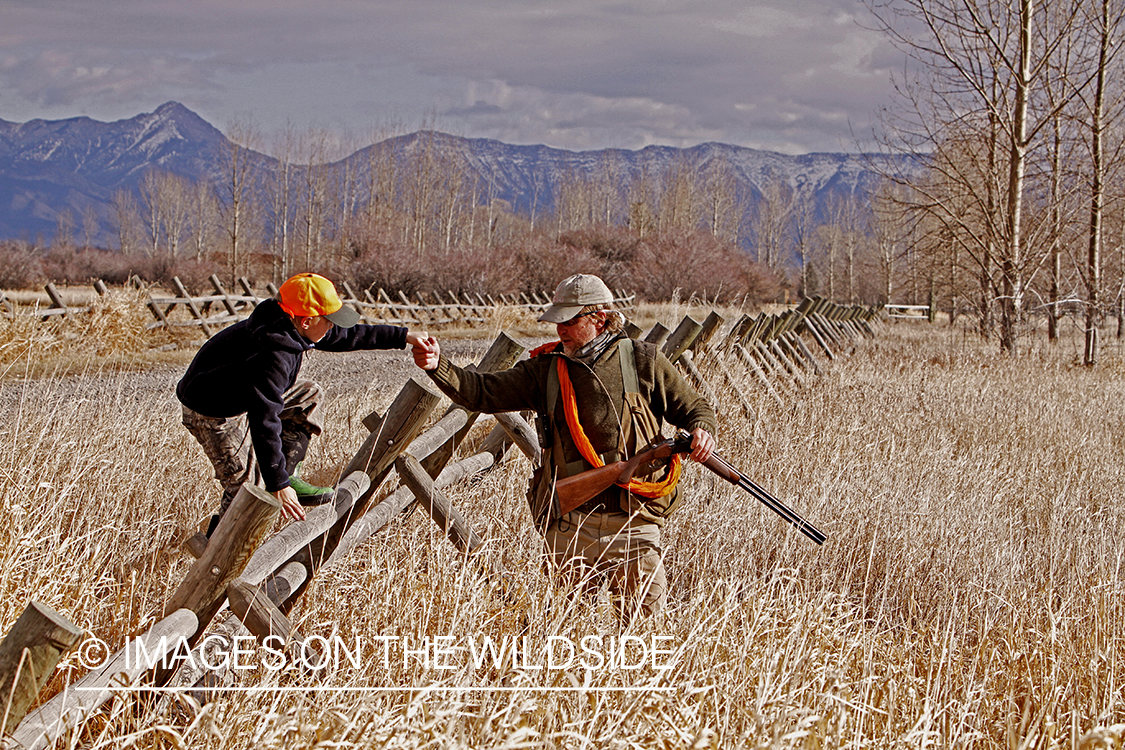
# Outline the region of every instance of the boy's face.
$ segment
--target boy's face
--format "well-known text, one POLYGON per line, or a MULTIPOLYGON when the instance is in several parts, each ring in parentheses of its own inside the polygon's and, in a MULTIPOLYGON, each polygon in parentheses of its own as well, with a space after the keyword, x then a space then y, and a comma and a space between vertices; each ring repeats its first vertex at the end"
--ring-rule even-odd
POLYGON ((314 343, 318 342, 333 328, 333 323, 323 316, 316 316, 314 317, 301 317, 296 320, 296 326, 300 334, 308 340, 314 343))

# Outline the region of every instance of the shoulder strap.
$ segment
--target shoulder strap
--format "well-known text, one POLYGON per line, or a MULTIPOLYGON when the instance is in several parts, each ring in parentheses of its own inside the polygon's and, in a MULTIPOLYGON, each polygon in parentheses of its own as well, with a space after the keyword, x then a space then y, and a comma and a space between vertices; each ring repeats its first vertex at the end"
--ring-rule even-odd
POLYGON ((618 346, 619 360, 622 377, 623 391, 627 393, 640 393, 638 376, 637 374, 633 339, 624 336, 619 342, 618 346))
POLYGON ((557 405, 561 390, 557 369, 557 365, 553 357, 551 364, 548 368, 546 391, 546 418, 552 419, 557 405))

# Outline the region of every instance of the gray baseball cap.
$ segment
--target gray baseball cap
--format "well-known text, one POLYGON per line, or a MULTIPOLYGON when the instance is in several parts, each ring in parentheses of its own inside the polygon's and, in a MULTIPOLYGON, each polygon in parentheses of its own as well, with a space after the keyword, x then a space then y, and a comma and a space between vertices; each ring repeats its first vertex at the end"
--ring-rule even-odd
POLYGON ((579 314, 584 306, 600 304, 611 304, 614 300, 613 295, 605 283, 597 276, 585 274, 576 274, 562 281, 555 290, 551 304, 538 319, 540 322, 556 323, 564 322, 579 314))

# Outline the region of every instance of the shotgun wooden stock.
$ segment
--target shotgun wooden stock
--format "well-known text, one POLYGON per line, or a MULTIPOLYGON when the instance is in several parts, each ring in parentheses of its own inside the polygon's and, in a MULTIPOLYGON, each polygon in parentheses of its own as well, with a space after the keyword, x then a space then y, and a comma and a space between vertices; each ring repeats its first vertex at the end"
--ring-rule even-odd
POLYGON ((555 490, 561 516, 565 515, 615 484, 622 485, 628 483, 641 468, 653 463, 664 463, 675 453, 685 453, 691 451, 691 437, 685 433, 679 437, 667 439, 654 444, 638 453, 626 461, 618 461, 571 476, 556 481, 555 490))

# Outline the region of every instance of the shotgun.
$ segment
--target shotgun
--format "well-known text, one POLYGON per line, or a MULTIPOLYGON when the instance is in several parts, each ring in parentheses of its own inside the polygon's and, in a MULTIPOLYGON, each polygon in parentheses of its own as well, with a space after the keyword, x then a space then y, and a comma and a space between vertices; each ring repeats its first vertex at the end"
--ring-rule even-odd
MULTIPOLYGON (((685 453, 691 451, 691 435, 681 430, 675 438, 670 438, 653 444, 627 461, 619 461, 558 480, 555 489, 561 514, 566 514, 613 485, 627 483, 641 467, 657 462, 664 462, 674 453, 685 453)), ((800 531, 805 536, 819 546, 826 540, 826 535, 714 452, 703 465, 718 476, 746 491, 800 531)))

